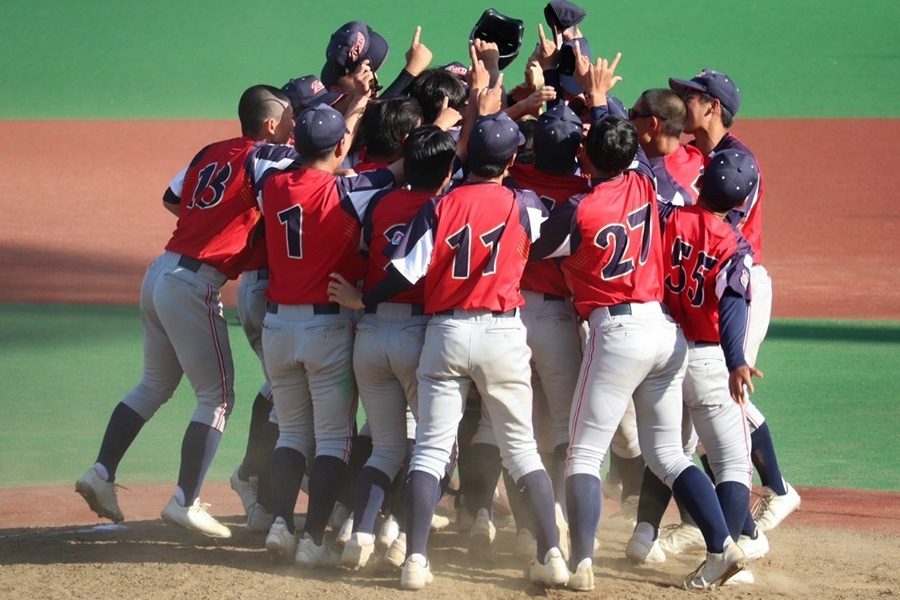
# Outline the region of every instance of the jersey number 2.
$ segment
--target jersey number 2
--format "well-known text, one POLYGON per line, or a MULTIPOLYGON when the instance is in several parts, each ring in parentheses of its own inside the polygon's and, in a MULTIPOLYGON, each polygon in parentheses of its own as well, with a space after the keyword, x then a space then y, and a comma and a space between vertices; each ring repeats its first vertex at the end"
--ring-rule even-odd
MULTIPOLYGON (((458 250, 455 255, 452 275, 453 279, 467 279, 470 273, 471 253, 471 226, 467 224, 445 240, 452 249, 458 250)), ((485 247, 490 248, 490 253, 488 261, 483 271, 483 275, 493 275, 496 271, 497 256, 499 251, 499 242, 505 229, 505 222, 482 235, 479 239, 485 247)))

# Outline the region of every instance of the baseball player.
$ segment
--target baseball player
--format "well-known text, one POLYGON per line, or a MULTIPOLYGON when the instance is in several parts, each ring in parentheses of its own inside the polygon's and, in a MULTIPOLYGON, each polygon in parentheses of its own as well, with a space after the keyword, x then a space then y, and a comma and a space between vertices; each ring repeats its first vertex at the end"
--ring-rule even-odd
MULTIPOLYGON (((713 154, 726 149, 740 150, 753 156, 752 152, 729 131, 740 105, 740 92, 733 80, 726 74, 707 69, 690 80, 669 79, 670 87, 683 96, 687 109, 685 133, 695 136, 692 144, 700 150, 708 161, 713 154)), ((751 286, 753 290, 745 347, 748 364, 755 365, 759 349, 768 327, 771 314, 771 280, 763 264, 761 236, 762 222, 762 201, 765 195, 764 179, 760 171, 760 182, 755 194, 729 213, 729 222, 736 225, 753 249, 753 266, 751 270, 751 286)), ((752 401, 748 399, 745 409, 751 430, 752 459, 764 487, 764 494, 756 515, 758 525, 763 532, 773 528, 800 506, 800 496, 792 486, 784 480, 779 467, 770 431, 764 417, 752 401)))
POLYGON ((326 288, 330 272, 349 273, 358 245, 361 222, 369 201, 378 190, 395 184, 402 172, 399 165, 348 178, 333 175, 344 160, 368 97, 356 96, 346 122, 335 108, 321 105, 302 112, 294 131, 295 146, 303 162, 295 160, 290 149, 271 145, 259 150, 255 168, 260 206, 264 216, 270 270, 267 311, 263 326, 263 353, 272 388, 280 431, 272 461, 273 510, 275 518, 265 542, 268 553, 278 560, 293 558, 303 566, 336 565, 340 555, 323 541, 325 529, 334 506, 337 487, 346 474, 356 407, 352 367, 353 313, 329 302, 326 288), (294 536, 293 513, 302 476, 310 462, 309 505, 302 539, 298 543, 294 536))
MULTIPOLYGON (((749 514, 749 498, 752 475, 749 432, 742 408, 745 385, 752 389, 750 377, 762 375, 747 363, 743 351, 748 306, 752 249, 734 226, 724 222, 728 212, 754 192, 760 177, 752 157, 739 151, 727 150, 716 155, 706 170, 697 206, 679 209, 671 204, 659 207, 664 228, 663 253, 667 267, 665 273, 665 303, 674 319, 680 324, 688 341, 688 366, 683 386, 684 399, 714 475, 716 490, 732 538, 738 541, 748 560, 762 556, 769 549, 765 536, 756 532, 749 514)), ((662 562, 666 558, 657 541, 658 527, 669 500, 668 488, 657 496, 651 488, 643 490, 639 511, 639 521, 626 548, 626 555, 640 562, 662 562)))
POLYGON ((179 218, 165 252, 149 266, 142 285, 140 306, 144 328, 144 373, 141 382, 114 408, 95 463, 76 483, 76 490, 99 516, 118 522, 124 518, 116 500, 115 482, 116 468, 145 423, 170 398, 185 373, 197 396, 197 407, 186 430, 182 446, 182 460, 175 493, 161 514, 165 521, 215 537, 230 537, 231 531, 211 516, 198 496, 206 472, 212 460, 234 402, 233 387, 234 370, 220 298, 220 286, 241 273, 259 216, 245 162, 259 142, 283 143, 289 138, 292 125, 291 107, 285 95, 276 88, 260 85, 245 90, 237 107, 243 136, 211 144, 200 151, 186 168, 174 178, 164 196, 164 206, 179 218))
MULTIPOLYGON (((514 192, 500 184, 514 158, 519 142, 518 127, 502 112, 478 119, 467 144, 470 180, 448 194, 428 201, 407 227, 392 260, 387 277, 361 297, 355 289, 339 279, 333 284, 332 298, 355 308, 376 305, 425 277, 425 313, 433 315, 428 327, 417 375, 419 411, 416 440, 407 487, 407 558, 401 574, 401 588, 420 589, 433 579, 426 555, 429 528, 438 494, 440 480, 449 461, 469 388, 474 382, 491 417, 503 459, 535 514, 538 557, 530 568, 530 580, 546 585, 563 585, 569 577, 558 545, 551 483, 537 453, 531 423, 530 354, 518 309, 524 304, 518 289, 527 251, 547 211, 533 192, 514 192)), ((490 92, 499 98, 499 82, 490 92)))
MULTIPOLYGON (((274 519, 272 512, 270 470, 272 453, 278 436, 277 419, 274 412, 270 384, 267 376, 253 404, 246 452, 244 458, 230 479, 231 488, 240 496, 246 512, 248 530, 261 532, 268 531, 274 519)), ((265 367, 262 352, 262 324, 266 313, 265 294, 268 287, 268 264, 265 241, 261 239, 255 243, 252 256, 244 267, 237 295, 238 317, 248 341, 260 360, 265 376, 265 367)), ((344 97, 344 93, 327 91, 317 77, 310 75, 292 79, 281 88, 290 101, 294 118, 307 108, 321 104, 332 106, 344 97)))
MULTIPOLYGON (((373 438, 373 450, 356 483, 353 534, 344 547, 341 563, 354 568, 364 567, 375 548, 374 522, 392 482, 403 466, 407 450, 406 408, 417 406, 417 386, 416 373, 429 317, 424 313, 424 284, 420 282, 387 302, 367 307, 356 329, 353 364, 361 399, 373 438)), ((363 239, 369 253, 368 268, 362 291, 367 292, 386 276, 389 260, 385 252, 396 245, 405 226, 430 198, 439 195, 449 180, 456 149, 452 137, 435 126, 427 126, 411 133, 403 148, 405 177, 410 187, 396 190, 375 197, 369 205, 363 230, 363 239)))
POLYGON ((591 330, 574 397, 566 473, 566 492, 572 545, 569 587, 580 590, 594 589, 592 557, 601 499, 600 468, 609 443, 631 397, 635 406, 642 453, 650 468, 683 500, 702 529, 707 545, 707 560, 684 579, 685 588, 710 588, 727 580, 744 566, 744 554, 731 537, 710 480, 684 456, 681 447, 681 384, 684 376, 687 345, 682 332, 661 305, 663 261, 652 175, 633 127, 626 120, 608 115, 606 94, 619 79, 614 75, 619 56, 611 63, 599 58, 595 66, 579 54, 575 72, 592 107, 593 124, 586 140, 582 166, 592 179, 593 188, 586 196, 573 198, 545 224, 540 241, 532 248, 532 258, 566 256, 561 265, 578 313, 589 322, 591 330), (637 170, 627 170, 637 157, 637 170))

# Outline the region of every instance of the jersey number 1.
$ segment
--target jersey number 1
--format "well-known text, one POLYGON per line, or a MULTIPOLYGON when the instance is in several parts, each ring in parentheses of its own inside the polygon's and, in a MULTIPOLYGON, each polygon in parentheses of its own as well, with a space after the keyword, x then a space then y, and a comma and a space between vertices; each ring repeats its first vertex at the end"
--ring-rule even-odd
POLYGON ((285 225, 287 252, 288 257, 295 259, 303 259, 302 242, 302 226, 303 212, 302 207, 298 204, 277 213, 280 224, 285 225))

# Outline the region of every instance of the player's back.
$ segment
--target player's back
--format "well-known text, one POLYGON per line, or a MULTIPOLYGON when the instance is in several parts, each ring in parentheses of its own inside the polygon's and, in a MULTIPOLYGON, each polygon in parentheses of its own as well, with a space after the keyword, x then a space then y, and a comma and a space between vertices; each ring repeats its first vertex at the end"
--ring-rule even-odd
POLYGON ((735 228, 699 206, 692 206, 673 211, 666 221, 663 237, 663 262, 665 266, 664 301, 671 315, 681 326, 688 340, 700 342, 719 342, 718 298, 726 284, 743 292, 749 285, 750 247, 735 228))
MULTIPOLYGON (((362 292, 370 290, 385 277, 391 251, 398 244, 407 225, 433 195, 401 188, 376 196, 372 201, 367 211, 363 229, 364 240, 369 250, 369 258, 362 292)), ((398 303, 424 304, 424 281, 420 280, 411 288, 395 296, 391 301, 398 303)))
POLYGON ((242 269, 253 227, 260 219, 251 183, 245 167, 247 159, 256 143, 246 136, 213 143, 203 149, 196 155, 182 175, 175 178, 170 186, 181 198, 178 222, 166 250, 187 256, 211 265, 231 278, 235 278, 242 269))
POLYGON ((431 313, 460 308, 469 310, 482 309, 503 312, 522 306, 524 302, 519 291, 519 284, 530 246, 528 229, 531 225, 526 207, 519 198, 527 196, 536 207, 539 202, 533 193, 511 190, 497 183, 469 183, 432 202, 436 224, 433 252, 425 283, 426 312, 431 313))
POLYGON ((284 304, 325 304, 329 302, 327 291, 330 273, 337 272, 348 278, 348 266, 358 247, 360 226, 352 205, 344 206, 338 184, 341 179, 324 171, 299 167, 272 174, 263 181, 262 198, 270 272, 270 280, 267 296, 271 301, 284 304))
POLYGON ((695 204, 699 194, 698 181, 705 163, 705 158, 700 150, 694 146, 686 145, 680 145, 677 150, 667 155, 648 159, 657 183, 657 195, 661 202, 678 206, 689 206, 695 204))
MULTIPOLYGON (((553 175, 547 174, 528 164, 515 164, 510 170, 510 179, 506 184, 515 188, 532 190, 538 195, 549 211, 566 202, 569 197, 586 193, 589 189, 589 181, 576 175, 553 175)), ((559 296, 568 296, 568 290, 558 265, 554 259, 547 259, 526 264, 520 285, 523 290, 559 296)))
POLYGON ((581 316, 587 318, 594 309, 625 303, 644 303, 662 300, 662 257, 655 188, 649 178, 635 171, 627 171, 619 177, 598 183, 591 191, 580 199, 576 199, 575 220, 572 226, 571 255, 562 262, 563 273, 574 296, 575 306, 581 316))

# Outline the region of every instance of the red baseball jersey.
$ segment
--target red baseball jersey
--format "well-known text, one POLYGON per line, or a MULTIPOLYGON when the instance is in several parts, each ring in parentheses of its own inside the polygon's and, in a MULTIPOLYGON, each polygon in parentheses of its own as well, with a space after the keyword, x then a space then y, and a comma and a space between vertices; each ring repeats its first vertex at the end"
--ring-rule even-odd
POLYGON ((667 155, 648 159, 656 181, 657 197, 660 202, 679 206, 689 206, 695 204, 699 193, 699 178, 706 163, 706 159, 698 148, 690 145, 681 145, 677 150, 667 155))
MULTIPOLYGON (((504 183, 512 188, 533 190, 547 207, 551 214, 556 207, 564 204, 569 197, 586 193, 589 189, 589 181, 579 176, 573 175, 554 176, 541 172, 532 165, 516 163, 510 170, 510 178, 504 183)), ((521 280, 521 288, 529 291, 565 297, 569 292, 556 259, 547 259, 527 264, 521 280)))
MULTIPOLYGON (((433 195, 400 188, 374 197, 367 211, 363 228, 363 241, 369 252, 366 275, 362 291, 367 292, 385 277, 386 269, 390 262, 390 257, 402 238, 404 230, 412 219, 433 195)), ((392 298, 390 302, 417 304, 424 304, 424 280, 419 280, 413 287, 392 298)))
POLYGON ((175 230, 165 249, 193 258, 214 267, 231 279, 236 278, 244 268, 249 255, 253 230, 261 217, 254 196, 254 189, 246 167, 249 156, 257 145, 249 137, 240 137, 211 144, 200 151, 185 170, 173 179, 169 187, 180 200, 179 216, 175 230))
POLYGON ((505 312, 523 305, 524 301, 518 289, 531 243, 540 235, 540 225, 546 219, 547 209, 533 192, 525 190, 511 190, 498 183, 467 183, 445 195, 429 200, 417 214, 406 229, 392 257, 392 264, 409 282, 416 282, 425 276, 425 312, 430 314, 455 309, 482 309, 505 312))
POLYGON ((750 268, 752 264, 752 248, 735 227, 698 206, 677 209, 666 207, 661 209, 664 224, 663 245, 665 267, 664 288, 664 301, 674 319, 680 324, 688 341, 720 343, 719 322, 719 299, 728 288, 749 301, 750 268))
POLYGON ((359 161, 352 169, 357 173, 362 173, 380 169, 389 167, 390 163, 384 162, 379 162, 359 161))
POLYGON ((726 134, 705 160, 705 165, 709 162, 714 154, 727 149, 735 149, 740 150, 750 155, 756 164, 759 175, 759 183, 744 203, 730 212, 727 218, 728 222, 738 227, 744 237, 750 244, 753 250, 753 258, 754 264, 760 264, 762 260, 762 248, 761 244, 762 230, 762 202, 765 192, 764 178, 754 154, 738 139, 730 134, 726 134))
POLYGON ((267 299, 282 304, 329 304, 327 288, 332 271, 353 280, 354 258, 358 253, 361 225, 368 203, 378 191, 395 183, 390 170, 380 170, 352 177, 339 177, 327 172, 306 168, 296 159, 285 167, 285 152, 278 147, 267 146, 259 151, 257 172, 264 170, 258 181, 260 206, 264 215, 270 274, 267 299), (266 164, 278 165, 266 168, 266 164))

